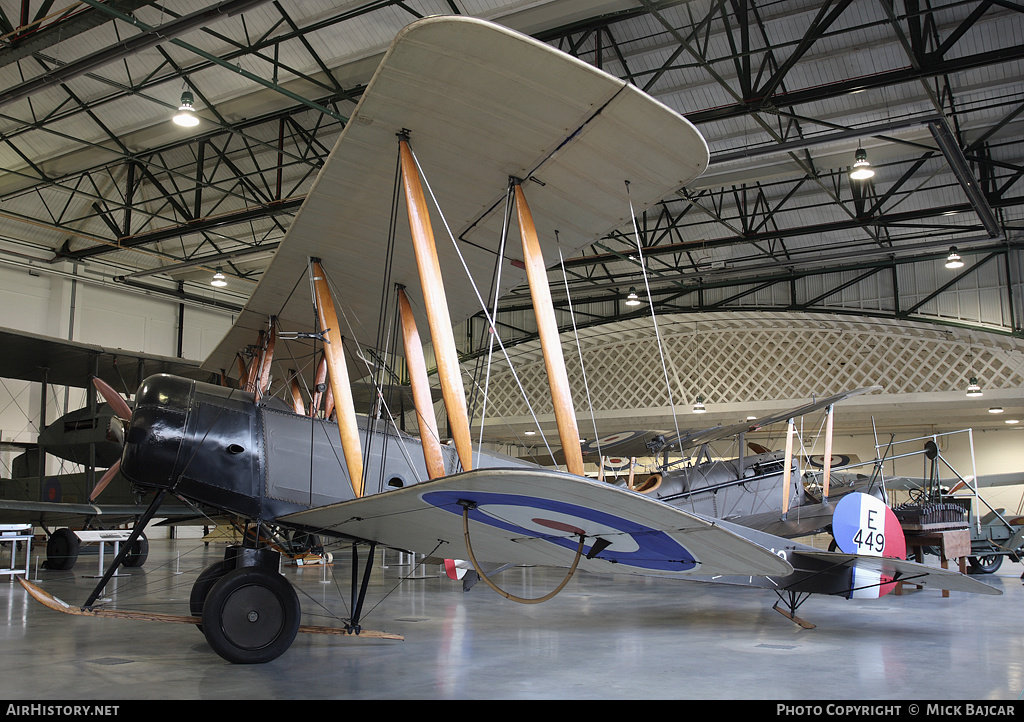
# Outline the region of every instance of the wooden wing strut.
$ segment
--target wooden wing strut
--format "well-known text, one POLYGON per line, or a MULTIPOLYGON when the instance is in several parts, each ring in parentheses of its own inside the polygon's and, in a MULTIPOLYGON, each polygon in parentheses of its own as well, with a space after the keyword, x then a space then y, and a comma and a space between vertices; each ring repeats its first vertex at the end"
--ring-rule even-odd
POLYGON ((424 457, 429 477, 435 479, 444 476, 446 472, 432 403, 426 366, 420 339, 409 301, 403 289, 399 288, 398 293, 400 316, 406 360, 417 417, 424 457))
POLYGON ((435 352, 443 397, 457 453, 464 471, 472 470, 472 448, 467 406, 449 312, 428 209, 414 158, 406 140, 402 138, 400 142, 401 172, 415 255, 430 333, 435 352))
POLYGON ((343 339, 333 301, 323 269, 318 261, 312 261, 313 286, 319 322, 326 341, 324 348, 330 386, 335 401, 342 447, 352 487, 356 497, 362 497, 364 488, 362 454, 351 387, 343 350, 343 339))
POLYGON ((521 186, 518 182, 515 186, 516 208, 523 248, 525 264, 553 401, 557 426, 569 473, 583 476, 584 470, 578 428, 576 420, 548 282, 547 275, 534 221, 521 186))

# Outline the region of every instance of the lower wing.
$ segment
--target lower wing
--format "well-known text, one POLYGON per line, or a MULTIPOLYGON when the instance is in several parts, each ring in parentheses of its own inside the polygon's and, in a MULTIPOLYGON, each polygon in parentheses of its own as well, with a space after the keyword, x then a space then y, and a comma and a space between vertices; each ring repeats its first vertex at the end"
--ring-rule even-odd
POLYGON ((792 572, 791 565, 772 551, 722 527, 716 520, 689 513, 625 489, 560 472, 543 469, 482 469, 445 477, 397 490, 283 516, 276 521, 324 534, 360 539, 435 556, 464 559, 470 555, 467 540, 478 560, 553 566, 571 566, 583 536, 583 555, 578 568, 595 573, 619 573, 685 576, 696 574, 786 575, 792 572))

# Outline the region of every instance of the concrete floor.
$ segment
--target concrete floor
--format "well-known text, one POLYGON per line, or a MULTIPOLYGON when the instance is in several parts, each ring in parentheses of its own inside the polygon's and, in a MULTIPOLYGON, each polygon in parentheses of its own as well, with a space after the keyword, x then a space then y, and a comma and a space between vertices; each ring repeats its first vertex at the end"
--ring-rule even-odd
MULTIPOLYGON (((800 615, 818 626, 804 631, 771 609, 776 596, 766 591, 643 578, 577 575, 560 595, 545 604, 523 605, 506 600, 481 584, 468 593, 433 569, 420 570, 427 578, 401 580, 412 572, 390 553, 383 569, 378 551, 363 626, 405 635, 402 642, 301 634, 286 654, 266 665, 230 665, 216 655, 193 625, 75 617, 48 610, 29 598, 17 582, 0 581, 0 642, 4 671, 0 678, 0 700, 288 699, 641 699, 664 698, 814 700, 1019 700, 1024 690, 1024 628, 1021 565, 1008 563, 984 580, 1004 591, 1002 597, 921 591, 871 601, 814 597, 801 608, 800 615)), ((222 557, 223 545, 204 546, 199 540, 153 540, 147 564, 111 582, 108 599, 119 608, 187 614, 190 586, 199 570, 222 557)), ((343 595, 321 567, 285 567, 284 574, 299 588, 304 624, 330 624, 329 614, 346 615, 343 595)), ((99 559, 84 555, 70 572, 31 570, 40 586, 69 603, 82 604, 94 585, 99 559)), ((499 577, 511 593, 526 597, 544 595, 563 578, 560 570, 519 567, 499 577)), ((335 569, 341 590, 348 590, 348 553, 339 553, 335 569)))

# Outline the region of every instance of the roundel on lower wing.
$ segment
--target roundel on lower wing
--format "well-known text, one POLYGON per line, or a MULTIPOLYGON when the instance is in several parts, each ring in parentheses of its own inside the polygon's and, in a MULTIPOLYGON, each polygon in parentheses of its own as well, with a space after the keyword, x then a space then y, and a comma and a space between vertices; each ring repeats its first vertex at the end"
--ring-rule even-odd
POLYGON ((597 558, 651 571, 685 572, 696 569, 699 563, 691 553, 666 533, 609 513, 561 501, 502 493, 480 492, 437 491, 424 493, 421 497, 426 503, 461 516, 463 512, 460 500, 470 500, 476 505, 469 514, 471 520, 516 534, 544 539, 573 552, 578 548, 578 534, 583 533, 586 537, 584 553, 589 553, 592 543, 599 537, 611 544, 600 552, 597 558))

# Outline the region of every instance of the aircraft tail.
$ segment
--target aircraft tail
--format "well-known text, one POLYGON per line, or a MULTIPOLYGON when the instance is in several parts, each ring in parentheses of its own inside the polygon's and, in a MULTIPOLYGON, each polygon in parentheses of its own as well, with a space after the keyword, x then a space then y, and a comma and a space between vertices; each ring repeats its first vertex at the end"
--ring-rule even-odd
MULTIPOLYGON (((873 496, 859 492, 853 492, 843 497, 837 504, 833 515, 832 532, 839 550, 848 554, 906 560, 906 542, 901 525, 890 507, 884 502, 873 496)), ((873 564, 863 564, 853 563, 852 568, 852 583, 848 598, 878 598, 892 591, 896 585, 895 579, 886 575, 884 568, 873 564)))

